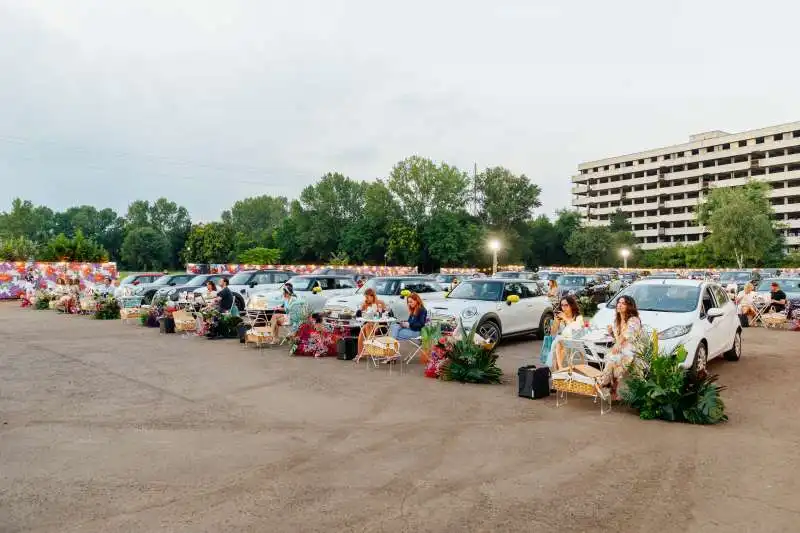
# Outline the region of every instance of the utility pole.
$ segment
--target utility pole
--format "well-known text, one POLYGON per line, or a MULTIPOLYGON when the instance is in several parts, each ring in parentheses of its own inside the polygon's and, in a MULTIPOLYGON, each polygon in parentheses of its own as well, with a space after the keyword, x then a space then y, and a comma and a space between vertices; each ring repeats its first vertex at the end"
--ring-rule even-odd
POLYGON ((472 206, 472 214, 476 217, 478 214, 477 187, 477 164, 478 163, 474 162, 473 171, 473 183, 472 206))

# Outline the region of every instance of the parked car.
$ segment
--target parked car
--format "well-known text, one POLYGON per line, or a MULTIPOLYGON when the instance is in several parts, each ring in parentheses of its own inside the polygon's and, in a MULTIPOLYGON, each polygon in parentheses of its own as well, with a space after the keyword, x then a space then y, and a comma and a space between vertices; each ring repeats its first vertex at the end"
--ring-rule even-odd
POLYGON ((659 272, 653 272, 647 275, 647 279, 679 279, 680 277, 677 272, 671 271, 663 271, 659 272))
POLYGON ((543 270, 538 270, 537 273, 539 279, 544 281, 557 280, 563 273, 553 271, 543 270))
POLYGON ((608 289, 608 284, 603 282, 598 277, 588 274, 566 274, 559 277, 556 282, 558 286, 560 297, 569 294, 573 295, 577 298, 586 296, 590 297, 597 303, 605 302, 609 298, 608 289))
MULTIPOLYGON (((213 281, 218 288, 222 279, 230 279, 231 274, 227 273, 218 273, 216 274, 203 274, 194 276, 184 284, 173 287, 163 287, 157 291, 153 298, 160 298, 165 297, 174 302, 181 300, 190 300, 194 298, 196 292, 201 290, 205 293, 205 286, 208 281, 213 281)), ((237 305, 240 309, 244 309, 243 300, 237 299, 236 301, 237 305)))
POLYGON ((687 279, 696 280, 701 280, 706 279, 707 275, 707 273, 703 271, 692 271, 687 274, 687 279))
POLYGON ((164 275, 163 273, 136 273, 125 277, 120 281, 120 285, 115 289, 114 294, 117 297, 121 296, 126 290, 130 290, 131 292, 139 285, 144 284, 153 283, 155 280, 164 275))
POLYGON ((771 283, 778 283, 779 288, 786 294, 787 301, 800 298, 800 278, 796 277, 792 278, 771 278, 763 279, 756 288, 756 291, 759 296, 765 298, 769 298, 771 290, 771 283))
POLYGON ((187 273, 182 273, 178 274, 169 274, 163 275, 151 283, 143 283, 138 285, 133 291, 134 295, 143 297, 142 304, 150 304, 154 295, 156 294, 158 290, 167 287, 174 287, 188 283, 196 275, 187 273))
POLYGON ((406 290, 418 293, 429 310, 431 304, 444 299, 446 291, 435 279, 416 276, 393 276, 389 277, 377 277, 370 280, 354 294, 350 296, 330 298, 323 309, 334 316, 347 315, 355 315, 364 300, 365 291, 372 288, 375 292, 378 298, 386 304, 398 320, 408 320, 408 314, 407 305, 402 292, 406 290))
POLYGON ((434 279, 442 286, 448 288, 452 288, 456 280, 460 281, 468 277, 462 274, 441 274, 436 275, 434 279))
POLYGON ((697 370, 704 369, 708 360, 721 356, 733 361, 738 361, 742 354, 741 329, 736 306, 721 286, 712 282, 697 280, 646 279, 633 284, 600 308, 592 320, 592 325, 603 330, 614 322, 617 299, 622 295, 631 296, 636 303, 643 326, 657 330, 660 350, 668 352, 680 345, 685 347, 688 354, 683 366, 697 370))
POLYGON ((777 268, 762 268, 759 272, 761 278, 776 278, 781 276, 781 269, 777 268))
MULTIPOLYGON (((321 312, 329 299, 338 296, 349 296, 354 294, 357 289, 356 282, 348 275, 312 275, 294 276, 288 280, 297 296, 307 304, 311 312, 321 312), (320 288, 316 293, 314 288, 320 288)), ((247 310, 261 310, 271 312, 282 306, 283 298, 282 287, 276 290, 260 289, 253 290, 247 303, 247 310)))
POLYGON ((728 271, 720 273, 719 282, 729 293, 737 294, 744 289, 744 285, 751 282, 756 287, 759 285, 761 278, 760 274, 756 271, 749 271, 743 270, 741 271, 728 271))
POLYGON ((537 281, 529 280, 507 280, 490 278, 478 280, 467 280, 460 284, 443 300, 432 303, 429 307, 434 316, 454 317, 462 323, 465 329, 475 328, 475 332, 489 342, 495 343, 505 338, 516 335, 533 334, 542 335, 549 330, 553 317, 552 303, 541 290, 537 281), (516 296, 520 299, 515 302, 509 300, 509 296, 516 296))
POLYGON ((254 290, 275 290, 279 288, 292 277, 296 275, 295 273, 287 270, 249 270, 239 272, 229 279, 229 289, 241 297, 244 304, 254 290))
POLYGON ((497 272, 491 277, 499 279, 512 279, 537 280, 539 275, 535 272, 527 271, 520 271, 516 272, 510 271, 503 272, 497 272))

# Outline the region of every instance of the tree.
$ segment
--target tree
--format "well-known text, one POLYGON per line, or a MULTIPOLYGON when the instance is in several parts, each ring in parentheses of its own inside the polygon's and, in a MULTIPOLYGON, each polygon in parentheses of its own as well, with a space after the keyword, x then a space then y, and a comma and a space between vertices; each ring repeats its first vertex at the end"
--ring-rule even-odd
POLYGON ((106 249, 112 259, 118 260, 120 256, 120 250, 124 233, 124 219, 118 216, 114 209, 106 208, 99 210, 93 206, 84 205, 71 207, 62 212, 55 213, 54 218, 55 231, 62 233, 69 237, 74 237, 79 230, 88 238, 92 239, 106 249))
POLYGON ((629 221, 627 214, 618 208, 614 213, 610 215, 609 220, 610 220, 609 229, 612 233, 621 232, 632 232, 633 228, 629 221))
POLYGON ((548 265, 559 264, 560 249, 564 247, 561 242, 554 226, 547 216, 541 215, 534 220, 526 223, 527 227, 525 232, 526 242, 522 256, 523 263, 530 268, 535 268, 548 265))
POLYGON ((567 250, 566 244, 572 235, 580 229, 581 225, 581 217, 579 212, 572 210, 564 209, 556 212, 557 217, 553 225, 557 240, 553 264, 560 265, 569 264, 571 255, 567 250))
POLYGON ((772 210, 768 197, 769 187, 761 182, 752 182, 740 187, 722 188, 713 189, 706 202, 702 204, 698 214, 698 220, 712 232, 707 242, 719 253, 731 252, 739 269, 749 264, 754 265, 774 245, 776 233, 771 220, 772 210))
POLYGON ((236 260, 240 263, 252 265, 274 265, 279 263, 281 255, 281 251, 278 249, 273 249, 260 247, 256 247, 242 252, 237 256, 236 260))
POLYGON ((45 261, 79 261, 102 262, 108 260, 108 252, 101 246, 91 239, 87 239, 83 234, 81 230, 78 230, 73 238, 68 237, 62 233, 50 239, 40 252, 39 258, 45 261))
POLYGON ((12 202, 11 211, 0 213, 0 237, 12 238, 17 237, 25 237, 37 243, 43 243, 53 235, 53 211, 46 206, 34 206, 31 201, 15 198, 12 202))
POLYGON ((32 240, 24 236, 14 238, 0 239, 0 261, 25 261, 37 258, 39 246, 32 240))
POLYGON ((399 206, 386 186, 382 181, 378 181, 364 184, 364 205, 363 210, 359 217, 345 228, 340 239, 340 249, 348 254, 351 259, 358 263, 381 263, 385 261, 389 243, 389 231, 392 224, 396 221, 402 219, 402 214, 399 206))
POLYGON ((122 246, 122 260, 129 268, 140 270, 160 270, 169 263, 170 244, 165 235, 152 227, 144 226, 134 228, 128 231, 122 246))
POLYGON ((186 239, 184 248, 181 255, 185 262, 212 264, 226 263, 233 258, 232 242, 234 233, 233 227, 223 222, 213 222, 205 224, 197 224, 193 225, 186 239))
POLYGON ((566 243, 566 249, 573 261, 578 263, 582 266, 586 265, 599 266, 602 261, 606 258, 611 242, 611 234, 607 227, 586 227, 575 231, 569 238, 566 243))
POLYGON ((479 216, 484 223, 496 228, 509 228, 515 225, 527 222, 531 217, 533 209, 540 206, 539 196, 541 191, 539 186, 531 183, 524 174, 517 176, 504 167, 495 167, 486 169, 475 177, 475 185, 481 199, 479 216))
POLYGON ((428 251, 432 265, 432 270, 437 270, 442 266, 473 265, 481 259, 480 255, 485 255, 486 232, 485 227, 481 225, 479 220, 464 212, 453 212, 439 211, 434 214, 428 224, 423 228, 421 237, 425 247, 428 251))
POLYGON ((234 250, 238 253, 256 247, 269 247, 273 245, 274 232, 288 215, 289 201, 284 197, 275 197, 267 195, 255 196, 235 202, 231 209, 222 213, 222 221, 236 229, 234 250))
POLYGON ((436 211, 460 210, 466 206, 468 177, 455 167, 442 163, 436 164, 430 160, 416 156, 412 156, 396 164, 391 171, 387 184, 389 189, 395 197, 405 216, 411 223, 417 225, 429 217, 436 211))
POLYGON ((150 227, 164 235, 168 243, 168 264, 174 267, 180 265, 180 253, 184 246, 185 241, 191 228, 191 220, 185 207, 179 206, 175 203, 162 197, 151 204, 147 201, 137 200, 129 205, 126 217, 129 228, 150 227))

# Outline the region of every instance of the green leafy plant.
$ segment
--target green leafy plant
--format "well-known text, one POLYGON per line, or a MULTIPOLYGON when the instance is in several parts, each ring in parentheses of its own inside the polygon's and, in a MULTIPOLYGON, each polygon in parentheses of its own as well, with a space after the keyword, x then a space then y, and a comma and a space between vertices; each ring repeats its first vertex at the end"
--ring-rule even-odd
POLYGON ((502 370, 496 365, 498 356, 495 352, 494 345, 479 345, 475 343, 475 333, 473 329, 456 341, 448 355, 448 359, 441 370, 443 379, 467 383, 496 384, 502 381, 502 370))
POLYGON ((715 424, 727 420, 724 410, 724 403, 719 393, 725 388, 717 384, 717 376, 708 374, 704 372, 699 374, 688 372, 681 366, 687 356, 686 348, 681 345, 669 353, 659 351, 657 333, 651 336, 642 338, 637 345, 637 349, 634 360, 628 368, 628 375, 625 379, 621 394, 624 403, 637 410, 642 419, 658 419, 696 424, 715 424))
POLYGON ((588 296, 581 296, 577 301, 580 312, 583 317, 587 319, 593 317, 598 310, 598 305, 592 297, 588 296))
POLYGON ((100 320, 112 320, 120 318, 120 306, 116 299, 112 297, 105 297, 98 300, 96 310, 94 314, 94 318, 100 320))
POLYGON ((48 310, 50 301, 53 299, 50 294, 38 294, 36 300, 35 309, 40 310, 48 310))
POLYGON ((441 336, 442 333, 440 324, 427 324, 420 330, 421 344, 423 351, 429 352, 441 336))

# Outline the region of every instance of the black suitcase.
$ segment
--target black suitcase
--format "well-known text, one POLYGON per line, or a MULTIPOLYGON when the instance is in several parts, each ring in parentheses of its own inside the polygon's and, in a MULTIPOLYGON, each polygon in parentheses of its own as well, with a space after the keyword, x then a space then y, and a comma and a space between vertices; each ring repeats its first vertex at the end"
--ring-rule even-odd
POLYGON ((237 335, 240 343, 244 344, 246 341, 245 337, 251 326, 241 323, 237 325, 237 335))
POLYGON ((357 337, 342 337, 337 342, 337 358, 340 360, 351 360, 355 359, 357 352, 358 341, 357 337))
POLYGON ((551 373, 549 367, 536 367, 534 364, 518 368, 518 383, 519 387, 518 392, 518 396, 533 399, 538 399, 546 397, 550 395, 550 377, 551 373))
POLYGON ((175 323, 173 318, 169 317, 161 317, 159 320, 160 333, 167 334, 175 333, 175 323))
POLYGON ((739 314, 738 316, 739 318, 741 327, 749 327, 749 319, 748 315, 744 314, 739 314))

